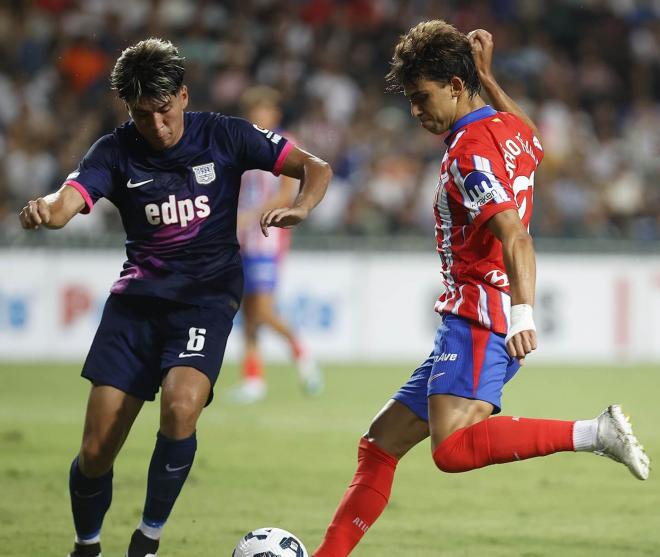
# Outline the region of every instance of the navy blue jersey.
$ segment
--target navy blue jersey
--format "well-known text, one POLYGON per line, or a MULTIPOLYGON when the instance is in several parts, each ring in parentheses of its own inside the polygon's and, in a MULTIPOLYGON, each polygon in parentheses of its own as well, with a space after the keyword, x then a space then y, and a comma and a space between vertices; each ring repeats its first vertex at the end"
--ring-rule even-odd
POLYGON ((89 212, 96 201, 105 196, 119 209, 126 235, 126 261, 118 279, 111 288, 112 293, 151 296, 191 303, 210 303, 223 293, 228 293, 240 300, 242 293, 242 271, 236 232, 236 215, 242 172, 251 169, 269 170, 278 175, 292 144, 279 135, 254 126, 246 120, 212 113, 186 112, 184 116, 184 134, 176 145, 164 151, 153 151, 130 121, 99 139, 90 149, 75 172, 69 175, 65 183, 74 187, 83 195, 86 205, 82 212, 89 212))

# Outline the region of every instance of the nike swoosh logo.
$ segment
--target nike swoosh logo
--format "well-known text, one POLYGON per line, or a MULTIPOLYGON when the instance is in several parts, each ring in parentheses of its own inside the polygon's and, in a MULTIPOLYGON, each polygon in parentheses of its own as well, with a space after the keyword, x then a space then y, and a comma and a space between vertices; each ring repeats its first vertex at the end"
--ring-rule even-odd
POLYGON ((175 467, 170 466, 169 464, 170 463, 166 464, 165 469, 168 472, 174 472, 182 470, 191 466, 191 464, 175 467))
POLYGON ((443 372, 436 374, 430 377, 428 383, 430 383, 439 377, 443 376, 447 372, 443 372))
POLYGON ((80 494, 76 489, 73 494, 80 499, 89 499, 95 497, 99 495, 104 492, 102 490, 91 494, 89 495, 84 495, 80 494))
POLYGON ((154 181, 154 179, 151 179, 140 182, 134 183, 133 184, 130 178, 127 183, 127 187, 130 188, 135 188, 154 181))
POLYGON ((197 356, 201 357, 205 357, 205 355, 204 354, 194 353, 186 353, 182 352, 179 354, 179 358, 184 358, 197 356))

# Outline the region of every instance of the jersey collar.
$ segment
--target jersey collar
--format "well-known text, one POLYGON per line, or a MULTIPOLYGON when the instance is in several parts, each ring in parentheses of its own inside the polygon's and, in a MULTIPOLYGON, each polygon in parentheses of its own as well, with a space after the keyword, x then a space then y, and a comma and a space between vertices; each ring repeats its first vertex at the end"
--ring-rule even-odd
POLYGON ((449 144, 451 139, 456 132, 460 129, 479 120, 496 115, 497 113, 489 104, 465 115, 458 120, 451 129, 445 140, 445 143, 449 144))

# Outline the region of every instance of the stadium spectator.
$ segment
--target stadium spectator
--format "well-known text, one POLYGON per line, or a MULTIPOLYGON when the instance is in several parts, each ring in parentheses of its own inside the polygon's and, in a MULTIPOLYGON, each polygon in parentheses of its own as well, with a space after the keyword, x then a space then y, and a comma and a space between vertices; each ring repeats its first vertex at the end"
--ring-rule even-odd
MULTIPOLYGON (((20 107, 25 104, 45 115, 55 129, 77 132, 71 110, 91 115, 92 136, 110 130, 122 118, 105 94, 103 66, 125 46, 152 32, 177 40, 190 62, 190 82, 197 108, 237 113, 240 94, 254 84, 272 85, 282 94, 284 125, 306 147, 329 160, 338 170, 345 212, 337 212, 335 221, 313 219, 305 225, 310 233, 353 232, 367 235, 398 234, 396 223, 409 221, 410 206, 400 205, 397 215, 378 216, 379 192, 367 186, 380 180, 381 158, 409 158, 413 144, 416 162, 405 165, 410 175, 401 181, 402 185, 419 180, 418 160, 428 162, 442 156, 443 143, 429 140, 405 118, 407 109, 399 99, 384 92, 383 77, 391 43, 414 22, 431 14, 455 21, 459 29, 489 27, 501 48, 493 63, 505 86, 539 124, 548 151, 537 181, 537 193, 541 199, 558 175, 572 174, 573 186, 599 198, 597 224, 576 227, 574 210, 564 203, 533 224, 538 237, 566 238, 598 235, 642 241, 660 240, 658 190, 660 186, 660 7, 640 0, 600 2, 495 0, 438 3, 431 0, 404 3, 384 1, 334 0, 276 2, 272 0, 233 0, 225 2, 199 2, 131 0, 77 2, 66 0, 40 0, 32 2, 7 2, 0 5, 0 146, 7 143, 12 124, 20 119, 20 107), (644 200, 643 213, 618 210, 604 181, 616 179, 615 161, 629 160, 627 181, 644 200), (397 113, 400 124, 388 134, 381 130, 395 120, 397 113), (584 171, 567 168, 577 162, 584 171)), ((84 151, 84 142, 46 141, 35 147, 34 157, 55 157, 58 176, 84 151)), ((420 218, 411 231, 423 235, 428 231, 429 221, 420 218)), ((42 174, 34 188, 44 191, 50 187, 42 174)), ((16 209, 21 201, 11 192, 7 203, 16 209)), ((7 167, 7 152, 0 150, 0 167, 7 167)), ((105 226, 118 232, 120 223, 110 220, 105 226)))

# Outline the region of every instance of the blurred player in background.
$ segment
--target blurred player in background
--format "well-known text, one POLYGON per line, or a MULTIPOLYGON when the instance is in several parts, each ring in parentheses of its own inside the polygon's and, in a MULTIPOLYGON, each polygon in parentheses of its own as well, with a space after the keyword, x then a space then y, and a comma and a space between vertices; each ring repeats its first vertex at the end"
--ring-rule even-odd
MULTIPOLYGON (((297 180, 284 176, 277 177, 270 173, 257 170, 252 170, 243 174, 239 199, 238 236, 243 262, 245 281, 242 307, 245 349, 242 371, 242 383, 230 391, 231 400, 240 403, 253 403, 265 398, 267 389, 264 368, 258 345, 258 333, 262 325, 266 325, 287 341, 297 368, 299 379, 307 394, 318 394, 323 388, 322 372, 307 349, 289 326, 275 311, 275 294, 280 264, 288 249, 290 241, 290 231, 283 228, 272 228, 267 237, 262 233, 259 221, 262 214, 275 207, 288 206, 293 200, 297 186, 297 180)), ((241 98, 244 117, 258 126, 281 134, 280 125, 281 119, 280 94, 272 88, 261 86, 249 89, 241 98)))
POLYGON ((440 471, 463 472, 498 463, 505 463, 566 451, 589 451, 625 464, 638 479, 648 478, 649 461, 617 404, 592 420, 568 421, 490 416, 500 412, 502 389, 538 344, 532 313, 535 287, 535 255, 528 228, 531 215, 534 174, 543 154, 537 131, 531 120, 498 85, 491 72, 492 36, 483 29, 464 35, 442 20, 422 22, 403 36, 396 47, 388 79, 393 90, 402 90, 411 103, 411 112, 426 130, 439 135, 449 131, 434 203, 437 244, 443 270, 444 290, 435 307, 442 317, 431 355, 382 409, 359 444, 357 470, 314 557, 346 557, 387 506, 397 463, 410 449, 430 435, 433 459, 440 471), (482 85, 496 108, 486 105, 478 94, 482 85))
POLYGON ((75 529, 75 546, 69 557, 100 557, 100 536, 103 519, 112 499, 113 464, 145 400, 153 400, 161 387, 159 431, 149 467, 146 498, 141 522, 131 538, 126 557, 155 557, 163 527, 191 469, 196 449, 196 426, 203 407, 211 401, 233 319, 242 296, 243 277, 236 232, 237 206, 242 172, 256 168, 301 179, 300 192, 290 207, 275 207, 261 216, 260 224, 265 235, 269 226, 289 227, 302 222, 323 197, 332 172, 325 162, 299 149, 278 134, 256 127, 243 119, 202 112, 186 112, 188 98, 182 57, 170 42, 150 38, 124 50, 114 67, 110 82, 127 107, 131 120, 96 142, 58 192, 30 201, 19 215, 24 229, 61 228, 79 212, 88 213, 99 198, 106 197, 118 207, 126 233, 127 262, 113 286, 81 374, 91 382, 82 445, 70 469, 70 496, 75 529))

